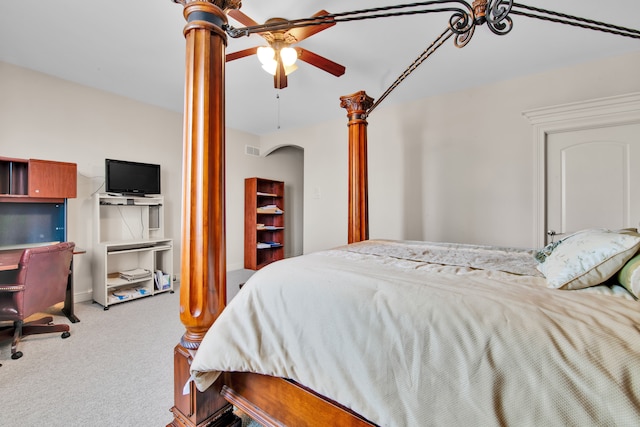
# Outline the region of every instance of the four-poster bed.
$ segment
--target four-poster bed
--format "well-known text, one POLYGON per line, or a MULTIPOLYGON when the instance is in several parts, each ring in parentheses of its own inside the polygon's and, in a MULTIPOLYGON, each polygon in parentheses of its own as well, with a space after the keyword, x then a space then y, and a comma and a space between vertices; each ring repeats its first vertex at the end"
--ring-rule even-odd
MULTIPOLYGON (((204 337, 213 325, 218 327, 226 302, 224 124, 224 70, 227 23, 225 10, 240 8, 240 0, 190 1, 173 0, 183 4, 187 24, 184 31, 187 45, 184 134, 184 183, 180 317, 187 330, 174 351, 174 426, 239 425, 239 419, 232 413, 232 403, 265 425, 325 425, 358 426, 374 425, 367 418, 377 417, 375 423, 385 423, 389 420, 376 411, 384 409, 383 402, 365 416, 343 406, 344 402, 326 398, 299 382, 288 380, 295 376, 223 371, 209 388, 202 380, 190 381, 193 364, 207 338, 216 353, 224 355, 231 343, 204 337)), ((341 98, 341 107, 346 108, 349 121, 349 219, 348 242, 356 245, 309 257, 301 257, 301 266, 290 263, 276 263, 263 274, 276 274, 279 269, 285 269, 287 275, 313 268, 303 263, 335 258, 348 270, 341 259, 345 256, 352 261, 355 269, 376 271, 379 276, 407 275, 407 282, 414 283, 424 272, 413 263, 432 265, 430 261, 411 257, 401 260, 385 249, 394 242, 368 242, 366 117, 377 104, 363 92, 341 98), (376 267, 363 263, 365 259, 373 259, 376 267), (397 262, 400 270, 387 270, 397 262)), ((488 22, 494 32, 503 32, 511 20, 503 13, 495 19, 485 17, 485 7, 495 7, 497 12, 502 2, 476 1, 469 15, 456 13, 450 22, 450 31, 446 32, 435 48, 454 34, 460 46, 469 41, 476 23, 488 22)), ((510 285, 513 276, 518 286, 538 288, 542 277, 530 269, 516 273, 470 265, 460 268, 459 262, 452 272, 444 263, 434 269, 446 269, 450 276, 475 277, 471 283, 493 286, 488 278, 476 276, 487 270, 489 276, 500 276, 500 281, 510 285)), ((634 394, 638 379, 622 365, 615 365, 625 381, 631 381, 623 391, 629 394, 628 401, 614 404, 615 409, 638 418, 639 395, 634 394)), ((503 400, 497 400, 492 408, 479 408, 494 412, 488 419, 497 420, 502 413, 509 420, 503 400)), ((242 301, 256 303, 256 287, 248 284, 242 295, 242 301)), ((505 257, 533 260, 532 253, 506 251, 505 257)), ((464 253, 478 248, 457 247, 447 248, 447 252, 464 253)), ((624 333, 633 334, 633 324, 622 323, 624 333)), ((597 305, 599 300, 590 295, 579 298, 597 305)), ((233 344, 242 351, 244 334, 233 344)), ((626 252, 632 253, 640 243, 640 236, 626 252)), ((429 48, 417 62, 424 60, 435 49, 429 48)), ((635 301, 624 300, 621 304, 629 308, 635 301)), ((327 17, 317 17, 316 25, 327 21, 327 17)), ((356 407, 369 407, 370 403, 357 403, 356 407)), ((581 380, 592 380, 601 374, 595 374, 581 380)), ((451 283, 444 281, 439 285, 445 289, 451 283)), ((447 412, 446 407, 428 408, 447 412)), ((387 282, 370 282, 381 287, 387 282)), ((637 343, 631 350, 640 353, 637 343)), ((593 408, 583 408, 589 416, 593 408)), ((354 270, 355 277, 366 277, 354 270)), ((229 313, 230 322, 238 321, 229 313)), ((448 2, 425 2, 439 5, 448 2)), ((308 284, 318 283, 310 277, 308 284)), ((610 391, 608 382, 603 390, 610 391)), ((605 305, 614 305, 608 299, 605 305)), ((513 391, 511 384, 505 390, 513 391)), ((488 374, 478 367, 482 375, 488 374)))

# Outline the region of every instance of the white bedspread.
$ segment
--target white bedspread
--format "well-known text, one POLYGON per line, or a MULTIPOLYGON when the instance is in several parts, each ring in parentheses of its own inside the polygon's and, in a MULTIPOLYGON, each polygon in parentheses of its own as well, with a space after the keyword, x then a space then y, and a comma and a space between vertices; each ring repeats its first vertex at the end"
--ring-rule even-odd
POLYGON ((414 242, 371 241, 280 261, 256 272, 211 327, 190 366, 198 389, 205 390, 222 371, 247 371, 290 378, 350 408, 376 424, 386 426, 640 426, 640 303, 613 296, 546 288, 545 278, 526 275, 530 267, 536 268, 530 252, 456 245, 456 252, 464 255, 451 265, 427 263, 430 250, 440 262, 451 262, 443 251, 426 244, 414 242), (484 261, 505 257, 513 274, 484 261))

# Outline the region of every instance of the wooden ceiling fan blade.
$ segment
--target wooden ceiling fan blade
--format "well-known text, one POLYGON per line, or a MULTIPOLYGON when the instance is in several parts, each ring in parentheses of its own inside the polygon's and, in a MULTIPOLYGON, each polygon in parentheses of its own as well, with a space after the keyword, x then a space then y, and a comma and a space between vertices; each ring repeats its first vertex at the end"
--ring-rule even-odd
POLYGON ((255 21, 249 17, 238 9, 232 9, 227 12, 228 16, 232 17, 233 19, 237 21, 241 24, 248 27, 251 26, 255 26, 260 25, 255 21))
POLYGON ((238 59, 258 53, 257 52, 258 47, 253 47, 251 48, 246 49, 239 51, 230 53, 226 55, 226 62, 232 61, 238 59))
MULTIPOLYGON (((308 27, 295 28, 288 30, 287 33, 293 36, 296 40, 297 43, 315 34, 335 25, 335 22, 329 22, 331 23, 306 26, 308 27)), ((325 10, 321 10, 312 15, 312 18, 315 17, 327 15, 330 13, 325 10)))
POLYGON ((274 87, 277 89, 283 89, 287 87, 287 77, 286 75, 284 66, 281 60, 278 60, 278 63, 276 68, 276 72, 274 76, 274 87))
POLYGON ((337 77, 341 76, 345 73, 346 69, 345 67, 339 64, 321 56, 310 51, 298 47, 294 47, 298 53, 298 58, 302 61, 306 62, 327 72, 337 77))

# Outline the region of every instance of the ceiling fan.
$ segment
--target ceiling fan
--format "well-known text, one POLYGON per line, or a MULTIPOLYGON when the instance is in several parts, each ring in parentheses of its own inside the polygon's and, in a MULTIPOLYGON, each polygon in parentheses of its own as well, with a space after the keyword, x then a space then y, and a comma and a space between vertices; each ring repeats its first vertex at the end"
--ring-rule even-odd
MULTIPOLYGON (((287 88, 287 75, 296 70, 295 61, 299 59, 338 77, 344 74, 345 67, 308 50, 291 46, 309 37, 334 25, 335 21, 330 23, 290 29, 268 31, 259 34, 268 42, 269 47, 254 47, 231 53, 226 55, 227 62, 256 54, 266 71, 274 75, 274 88, 279 89, 287 88)), ((243 25, 248 27, 260 25, 238 9, 229 10, 228 15, 243 25)), ((287 19, 279 18, 270 18, 265 24, 277 23, 281 22, 286 23, 287 19)), ((328 15, 328 11, 320 10, 311 17, 328 15)))

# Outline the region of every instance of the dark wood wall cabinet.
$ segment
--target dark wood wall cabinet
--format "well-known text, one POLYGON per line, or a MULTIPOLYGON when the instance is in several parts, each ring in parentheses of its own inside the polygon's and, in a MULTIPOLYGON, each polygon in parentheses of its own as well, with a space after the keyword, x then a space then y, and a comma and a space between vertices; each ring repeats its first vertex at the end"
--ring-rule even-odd
POLYGON ((5 202, 17 201, 15 202, 36 201, 40 199, 60 199, 75 198, 77 194, 77 165, 72 163, 33 159, 20 159, 0 157, 0 201, 5 202))
POLYGON ((77 197, 76 185, 77 181, 77 164, 44 160, 0 157, 0 225, 0 247, 63 241, 67 239, 66 227, 67 221, 67 199, 77 197))
POLYGON ((270 263, 284 258, 284 182, 254 177, 245 179, 244 260, 245 269, 257 270, 270 263))

